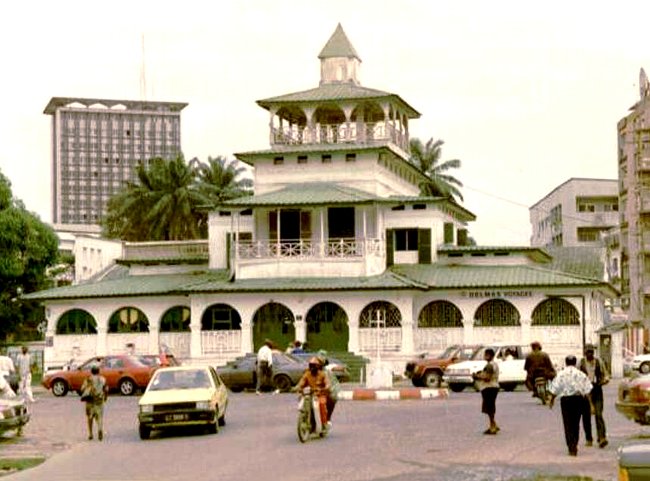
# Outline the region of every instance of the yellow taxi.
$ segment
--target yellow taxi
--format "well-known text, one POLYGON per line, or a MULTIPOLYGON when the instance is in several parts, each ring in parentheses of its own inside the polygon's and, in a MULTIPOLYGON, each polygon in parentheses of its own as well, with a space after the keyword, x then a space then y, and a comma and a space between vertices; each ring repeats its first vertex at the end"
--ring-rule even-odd
POLYGON ((211 433, 217 433, 220 426, 225 426, 225 416, 228 403, 228 394, 227 389, 214 368, 209 366, 179 366, 175 367, 160 368, 155 372, 139 402, 139 435, 141 439, 148 439, 152 431, 173 427, 191 426, 204 427, 211 433))

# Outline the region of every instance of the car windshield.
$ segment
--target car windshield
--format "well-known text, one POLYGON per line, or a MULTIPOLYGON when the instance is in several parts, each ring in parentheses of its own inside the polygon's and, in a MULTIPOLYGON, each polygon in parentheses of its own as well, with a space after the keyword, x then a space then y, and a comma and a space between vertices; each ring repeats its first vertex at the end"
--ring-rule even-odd
POLYGON ((436 357, 439 359, 447 359, 451 357, 455 352, 458 348, 457 346, 449 346, 442 352, 436 357))
POLYGON ((202 389, 211 387, 210 382, 207 372, 201 368, 194 370, 176 370, 172 371, 162 370, 157 371, 152 380, 148 390, 152 391, 172 390, 181 389, 202 389))

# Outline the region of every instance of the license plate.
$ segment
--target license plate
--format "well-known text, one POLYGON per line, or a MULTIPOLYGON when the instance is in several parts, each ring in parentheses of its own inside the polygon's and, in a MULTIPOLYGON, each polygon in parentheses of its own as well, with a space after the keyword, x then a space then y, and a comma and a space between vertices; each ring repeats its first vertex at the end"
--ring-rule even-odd
POLYGON ((165 420, 168 421, 184 421, 188 419, 188 418, 187 414, 168 414, 170 415, 166 415, 165 420))

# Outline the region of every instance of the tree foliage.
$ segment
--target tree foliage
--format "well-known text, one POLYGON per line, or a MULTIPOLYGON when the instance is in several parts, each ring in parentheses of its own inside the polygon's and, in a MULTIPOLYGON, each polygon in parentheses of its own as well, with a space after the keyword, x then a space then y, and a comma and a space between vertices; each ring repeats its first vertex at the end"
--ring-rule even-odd
POLYGON ((155 158, 137 168, 137 181, 128 183, 119 193, 109 199, 106 216, 103 222, 105 236, 130 241, 186 240, 202 238, 207 238, 207 210, 226 200, 248 193, 251 183, 250 179, 239 179, 244 171, 221 157, 213 158, 209 157, 207 164, 194 159, 188 164, 180 154, 174 159, 155 158))
POLYGON ((456 159, 441 161, 441 151, 444 141, 431 138, 424 145, 419 138, 412 138, 410 141, 410 161, 426 174, 428 181, 424 182, 420 185, 421 195, 430 196, 438 196, 463 199, 459 187, 462 187, 462 183, 452 175, 448 173, 451 169, 455 169, 461 167, 461 161, 456 159))
POLYGON ((21 201, 13 198, 10 181, 0 172, 0 338, 6 339, 7 335, 14 332, 23 322, 33 320, 37 305, 19 300, 20 293, 27 293, 51 286, 47 273, 47 268, 57 263, 58 239, 54 231, 34 214, 26 210, 21 201))

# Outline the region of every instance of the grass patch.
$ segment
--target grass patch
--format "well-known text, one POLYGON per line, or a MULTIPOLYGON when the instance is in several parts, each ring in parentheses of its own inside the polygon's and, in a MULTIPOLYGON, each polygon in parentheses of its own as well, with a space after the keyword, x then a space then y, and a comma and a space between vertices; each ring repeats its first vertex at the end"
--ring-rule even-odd
POLYGON ((45 457, 33 457, 29 458, 12 458, 0 459, 0 476, 17 472, 22 470, 31 468, 37 466, 45 461, 45 457))

